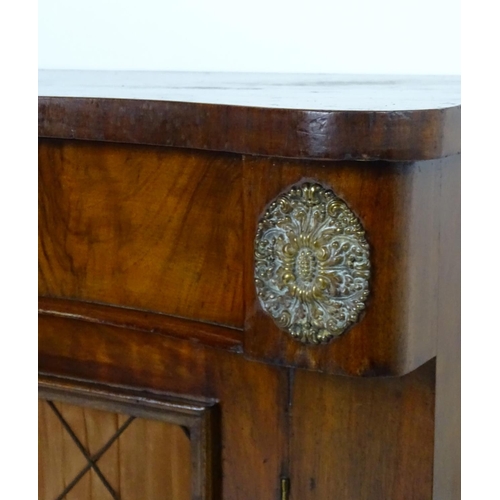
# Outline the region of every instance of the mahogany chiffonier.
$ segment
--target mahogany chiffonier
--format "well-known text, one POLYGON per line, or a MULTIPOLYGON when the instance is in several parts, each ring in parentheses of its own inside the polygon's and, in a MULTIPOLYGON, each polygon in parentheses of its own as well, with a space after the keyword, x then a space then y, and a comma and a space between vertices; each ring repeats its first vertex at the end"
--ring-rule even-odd
POLYGON ((454 500, 459 498, 460 359, 459 340, 460 123, 459 80, 453 77, 347 77, 328 75, 275 75, 41 71, 39 95, 39 499, 210 500, 454 500))

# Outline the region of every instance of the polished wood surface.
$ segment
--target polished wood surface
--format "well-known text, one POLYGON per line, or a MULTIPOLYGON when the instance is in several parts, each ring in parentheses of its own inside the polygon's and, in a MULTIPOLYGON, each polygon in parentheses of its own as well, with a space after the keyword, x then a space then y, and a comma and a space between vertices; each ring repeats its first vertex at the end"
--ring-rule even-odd
MULTIPOLYGON (((450 222, 441 215, 440 181, 450 171, 460 173, 455 167, 459 157, 409 164, 392 163, 310 162, 232 156, 193 151, 152 149, 134 146, 43 140, 40 145, 40 227, 39 292, 48 300, 53 297, 113 305, 112 309, 96 305, 74 306, 79 302, 52 303, 59 315, 82 315, 94 322, 145 328, 230 349, 242 350, 250 358, 333 373, 361 376, 401 375, 408 373, 435 356, 441 306, 437 296, 441 270, 438 245, 429 245, 450 222), (373 269, 368 306, 361 320, 345 335, 323 347, 302 345, 277 328, 257 302, 253 282, 253 252, 256 224, 268 204, 285 188, 312 178, 333 189, 356 212, 368 234, 373 269), (201 323, 182 323, 181 317, 201 323), (166 314, 156 316, 148 311, 166 314)), ((446 281, 442 281, 443 297, 448 293, 446 281)))
MULTIPOLYGON (((457 79, 263 75, 239 75, 42 72, 39 103, 39 242, 39 397, 55 403, 80 429, 85 415, 90 438, 116 425, 116 415, 129 415, 147 423, 136 426, 130 444, 103 464, 123 499, 134 497, 137 482, 147 482, 152 492, 171 490, 172 500, 321 500, 458 500, 460 496, 460 364, 459 311, 460 109, 457 79), (274 198, 301 182, 315 182, 333 190, 361 221, 370 250, 370 295, 358 322, 338 338, 324 345, 304 345, 279 329, 257 300, 254 282, 254 248, 257 223, 274 198), (130 468, 143 441, 161 458, 155 460, 149 454, 128 483, 115 478, 120 460, 130 468), (191 454, 191 490, 182 471, 158 477, 173 464, 168 446, 180 465, 191 454), (98 424, 93 412, 104 412, 103 425, 98 424)), ((42 403, 40 415, 42 441, 47 452, 40 486, 49 499, 82 463, 63 459, 72 446, 42 403)), ((73 494, 103 500, 110 495, 95 483, 94 468, 73 494)))
POLYGON ((190 398, 204 397, 216 400, 220 409, 220 434, 212 444, 212 454, 221 453, 220 465, 223 477, 221 497, 228 500, 271 499, 279 498, 280 478, 287 466, 288 423, 286 410, 288 403, 288 371, 263 364, 245 361, 240 355, 223 350, 205 347, 198 344, 149 332, 131 330, 66 318, 59 318, 42 315, 39 321, 39 370, 44 373, 124 386, 176 394, 190 398))
POLYGON ((39 291, 41 295, 79 299, 159 312, 241 328, 243 324, 242 263, 242 247, 241 172, 232 156, 215 157, 208 154, 120 145, 59 141, 41 141, 39 151, 39 191, 40 207, 39 230, 39 291))
POLYGON ((178 147, 247 154, 301 158, 342 160, 347 159, 417 161, 453 155, 460 151, 460 81, 454 77, 350 77, 330 75, 295 76, 291 75, 258 76, 246 75, 174 74, 142 74, 95 72, 41 72, 39 94, 39 137, 105 141, 178 147))
POLYGON ((41 317, 40 368, 43 372, 48 368, 60 375, 84 376, 111 384, 136 385, 154 390, 216 398, 220 402, 222 431, 223 498, 270 498, 278 498, 279 476, 291 477, 290 498, 321 499, 334 490, 340 498, 366 500, 392 498, 431 499, 434 432, 435 362, 431 361, 412 373, 398 378, 375 378, 370 380, 326 375, 300 370, 272 368, 263 364, 244 361, 236 354, 200 346, 194 349, 189 342, 146 333, 94 325, 75 319, 41 317))
MULTIPOLYGON (((162 498, 182 489, 181 498, 195 498, 201 500, 211 500, 220 496, 220 463, 219 450, 213 444, 220 432, 219 413, 214 401, 206 399, 181 397, 167 393, 156 393, 124 387, 82 382, 73 379, 42 375, 39 380, 39 396, 47 401, 47 405, 51 408, 88 462, 88 466, 95 472, 113 498, 143 498, 146 491, 148 498, 162 498), (78 411, 79 406, 100 410, 100 413, 87 412, 91 418, 99 420, 93 422, 81 421, 81 415, 78 411), (68 414, 63 412, 56 402, 71 404, 68 414), (113 446, 119 454, 115 461, 110 459, 113 446), (181 440, 178 450, 172 449, 172 443, 181 440), (87 436, 95 432, 100 444, 87 436), (138 487, 142 481, 149 484, 142 487, 142 495, 138 487), (102 431, 107 435, 107 441, 102 440, 102 431), (181 455, 178 459, 174 458, 177 450, 181 455), (179 433, 183 433, 185 439, 179 438, 179 433), (130 483, 139 483, 134 487, 130 487, 130 483), (167 464, 170 469, 161 471, 167 464), (127 476, 123 481, 121 471, 127 476), (166 426, 165 421, 175 427, 166 426), (140 459, 140 464, 133 463, 140 459)), ((54 458, 43 453, 40 458, 43 467, 54 458)), ((68 490, 75 482, 65 485, 68 490)), ((75 487, 82 488, 78 481, 75 487)))
POLYGON ((295 479, 292 490, 291 500, 311 499, 320 500, 331 498, 364 500, 381 499, 432 499, 434 424, 434 390, 435 362, 431 361, 412 373, 399 378, 367 380, 334 376, 327 377, 312 372, 297 370, 293 382, 293 414, 291 454, 294 458, 291 463, 291 477, 295 479))
POLYGON ((71 300, 40 296, 39 301, 39 315, 78 319, 92 323, 114 326, 163 335, 188 340, 213 347, 217 347, 237 352, 242 352, 242 335, 240 330, 212 324, 200 321, 194 321, 167 315, 121 307, 71 300))
POLYGON ((445 159, 404 165, 396 163, 327 163, 248 158, 244 161, 246 260, 252 262, 256 225, 267 204, 286 188, 307 179, 313 179, 332 189, 341 198, 346 201, 362 222, 371 250, 372 274, 367 308, 361 319, 344 335, 325 346, 310 346, 299 343, 277 327, 271 317, 258 305, 253 279, 253 266, 246 267, 247 326, 244 343, 245 353, 249 356, 277 363, 329 372, 361 376, 401 375, 409 372, 436 356, 436 344, 442 305, 437 297, 440 286, 444 297, 454 285, 441 280, 444 270, 440 264, 438 243, 440 232, 450 224, 454 214, 448 211, 442 214, 441 205, 450 202, 440 195, 442 175, 459 177, 458 156, 445 159))

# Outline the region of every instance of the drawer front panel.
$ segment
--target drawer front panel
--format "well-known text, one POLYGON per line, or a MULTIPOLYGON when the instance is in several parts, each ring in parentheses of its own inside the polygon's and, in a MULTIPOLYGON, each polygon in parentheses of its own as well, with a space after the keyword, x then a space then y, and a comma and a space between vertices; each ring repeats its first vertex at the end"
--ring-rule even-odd
POLYGON ((39 230, 39 294, 47 296, 71 298, 153 311, 242 328, 244 316, 242 290, 242 233, 241 166, 239 158, 234 156, 158 148, 85 142, 41 140, 39 148, 39 230))

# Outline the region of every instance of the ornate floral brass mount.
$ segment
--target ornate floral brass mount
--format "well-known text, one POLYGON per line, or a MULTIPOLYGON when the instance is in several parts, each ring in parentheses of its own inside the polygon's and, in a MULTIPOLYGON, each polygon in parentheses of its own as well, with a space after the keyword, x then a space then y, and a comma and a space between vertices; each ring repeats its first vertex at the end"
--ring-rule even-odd
POLYGON ((287 331, 295 338, 305 343, 320 344, 339 336, 357 321, 367 299, 370 273, 369 248, 361 223, 349 207, 331 191, 316 183, 304 183, 291 189, 273 201, 259 222, 255 243, 255 283, 260 303, 264 310, 271 315, 278 326, 287 331))

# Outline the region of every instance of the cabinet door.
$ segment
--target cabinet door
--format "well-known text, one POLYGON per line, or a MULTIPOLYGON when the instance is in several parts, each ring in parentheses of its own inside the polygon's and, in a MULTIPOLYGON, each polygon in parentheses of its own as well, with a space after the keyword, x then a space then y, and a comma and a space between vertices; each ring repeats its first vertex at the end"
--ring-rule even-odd
MULTIPOLYGON (((175 426, 189 428, 188 448, 178 446, 150 459, 161 461, 150 472, 149 480, 161 485, 164 479, 152 478, 160 474, 170 474, 175 459, 178 468, 184 468, 189 459, 191 464, 191 498, 217 500, 274 500, 280 496, 280 478, 287 474, 288 420, 288 370, 246 360, 240 354, 158 334, 92 322, 74 317, 57 317, 46 312, 39 319, 39 370, 51 380, 50 391, 43 384, 46 376, 42 374, 40 396, 46 401, 52 401, 56 407, 62 403, 71 405, 70 410, 83 412, 82 406, 105 412, 103 418, 123 423, 124 415, 137 417, 119 439, 133 439, 134 425, 144 426, 144 432, 155 424, 166 446, 167 438, 182 439, 182 435, 175 426)), ((143 462, 148 459, 144 446, 154 446, 156 434, 145 435, 144 442, 135 442, 136 455, 134 459, 143 462)), ((185 480, 184 474, 172 487, 180 489, 185 480)), ((92 454, 99 450, 100 444, 86 451, 92 454)), ((181 500, 186 497, 171 495, 164 498, 181 500)), ((138 496, 139 500, 149 500, 149 496, 138 496)), ((120 498, 135 498, 126 496, 122 489, 120 498)), ((127 456, 128 464, 133 467, 133 460, 127 456)), ((45 414, 54 410, 49 407, 44 409, 45 414)), ((67 407, 59 407, 62 416, 67 407)), ((86 466, 85 458, 77 465, 86 466)))
POLYGON ((212 498, 212 477, 209 440, 213 438, 214 403, 195 399, 190 400, 122 388, 84 383, 55 377, 40 377, 39 389, 39 500, 68 499, 113 499, 131 500, 147 498, 152 500, 173 498, 183 500, 212 498))

